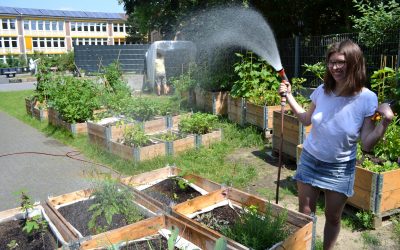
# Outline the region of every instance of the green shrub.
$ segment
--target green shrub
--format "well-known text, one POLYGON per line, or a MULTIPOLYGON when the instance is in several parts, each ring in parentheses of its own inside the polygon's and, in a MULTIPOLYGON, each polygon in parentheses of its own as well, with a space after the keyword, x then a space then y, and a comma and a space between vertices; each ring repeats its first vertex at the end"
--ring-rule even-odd
POLYGON ((150 139, 150 137, 149 136, 145 134, 143 127, 139 124, 135 124, 134 126, 127 126, 124 131, 123 136, 123 142, 124 144, 129 146, 140 147, 145 145, 149 143, 150 139))
POLYGON ((278 75, 273 68, 264 61, 258 58, 251 52, 248 52, 244 55, 237 53, 236 55, 242 59, 242 60, 234 65, 237 74, 240 80, 235 81, 230 93, 234 97, 244 97, 254 104, 263 105, 265 104, 270 105, 276 105, 280 104, 280 97, 278 93, 279 83, 278 75))
POLYGON ((183 133, 196 134, 205 134, 211 132, 215 127, 218 117, 214 115, 203 113, 195 113, 193 114, 184 116, 180 121, 178 125, 179 129, 179 131, 183 133))
POLYGON ((57 79, 63 82, 60 82, 54 97, 51 102, 51 104, 60 114, 65 121, 71 123, 77 123, 86 121, 93 118, 93 111, 100 108, 99 93, 101 92, 99 86, 92 82, 91 80, 64 76, 57 79))

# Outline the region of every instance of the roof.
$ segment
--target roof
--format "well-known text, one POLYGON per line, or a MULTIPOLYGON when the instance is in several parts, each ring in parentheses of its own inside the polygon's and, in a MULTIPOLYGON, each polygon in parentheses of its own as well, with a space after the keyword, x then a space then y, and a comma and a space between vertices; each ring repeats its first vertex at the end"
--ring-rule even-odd
POLYGON ((39 9, 23 8, 12 7, 0 6, 0 15, 32 16, 43 17, 73 18, 80 19, 96 19, 119 20, 125 20, 125 13, 116 13, 96 12, 78 11, 56 10, 39 9))

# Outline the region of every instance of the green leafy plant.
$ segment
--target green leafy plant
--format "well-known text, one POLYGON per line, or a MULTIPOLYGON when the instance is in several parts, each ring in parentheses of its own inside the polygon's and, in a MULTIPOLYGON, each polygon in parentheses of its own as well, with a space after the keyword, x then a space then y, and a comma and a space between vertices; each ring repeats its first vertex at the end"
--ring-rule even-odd
POLYGON ((302 94, 305 89, 302 84, 307 81, 306 80, 305 78, 298 78, 294 77, 293 79, 292 77, 291 86, 293 95, 295 96, 298 103, 304 108, 306 108, 309 104, 311 100, 307 98, 302 94))
POLYGON ((272 212, 272 206, 268 202, 265 213, 260 213, 256 206, 251 206, 245 209, 245 213, 231 226, 224 231, 224 235, 245 245, 254 249, 263 249, 272 247, 276 243, 284 240, 290 234, 285 224, 287 217, 287 212, 285 211, 274 216, 272 212))
POLYGON ((113 216, 119 214, 123 215, 127 224, 133 223, 138 221, 142 219, 143 217, 134 202, 134 198, 133 194, 129 190, 129 189, 118 184, 115 180, 109 179, 105 179, 95 185, 94 190, 92 194, 95 203, 90 206, 88 210, 93 213, 91 218, 88 224, 89 229, 93 232, 98 233, 105 231, 110 227, 112 222, 113 216), (99 227, 97 224, 98 220, 102 217, 106 219, 107 225, 103 227, 99 227))
POLYGON ((378 102, 382 103, 386 99, 384 98, 388 98, 396 92, 397 88, 396 75, 397 75, 395 70, 391 68, 387 67, 384 67, 384 68, 373 72, 372 76, 370 77, 371 79, 371 89, 375 92, 377 93, 378 98, 378 102))
POLYGON ((139 124, 135 124, 132 126, 126 126, 123 133, 123 144, 135 147, 140 147, 145 145, 149 143, 150 142, 150 138, 149 136, 145 134, 143 127, 139 124))
POLYGON ((392 219, 393 227, 393 231, 392 231, 394 238, 398 245, 400 245, 400 217, 398 216, 397 216, 392 219))
POLYGON ((198 112, 200 113, 192 113, 194 114, 183 116, 178 125, 180 133, 197 134, 205 134, 211 132, 215 127, 218 117, 215 115, 208 114, 198 112))
POLYGON ((44 220, 41 215, 37 215, 32 217, 29 217, 29 213, 34 207, 30 197, 23 191, 22 190, 20 194, 21 202, 21 209, 25 214, 25 220, 24 225, 22 229, 25 232, 29 235, 32 235, 38 233, 43 237, 45 232, 46 232, 47 226, 47 221, 44 220))
POLYGON ((238 75, 239 79, 235 81, 230 93, 234 97, 243 97, 247 99, 252 103, 262 105, 266 104, 271 105, 278 105, 280 102, 280 97, 277 91, 279 86, 278 76, 274 69, 263 60, 259 59, 251 52, 247 52, 245 56, 237 52, 236 55, 242 60, 234 64, 234 72, 238 75))
POLYGON ((16 240, 12 240, 7 244, 7 248, 11 250, 14 249, 18 248, 19 245, 16 240))
POLYGON ((65 121, 71 123, 77 123, 86 121, 92 119, 94 110, 99 109, 100 107, 100 92, 99 86, 92 81, 87 79, 76 78, 67 76, 63 76, 55 80, 61 83, 57 88, 57 90, 51 102, 51 104, 60 114, 65 121))
POLYGON ((400 6, 398 2, 394 0, 386 1, 381 1, 377 4, 369 1, 357 0, 353 0, 354 6, 361 14, 361 17, 351 16, 350 18, 354 23, 353 27, 358 31, 360 40, 366 45, 371 48, 387 40, 389 31, 397 31, 400 26, 400 19, 398 18, 400 14, 400 6))
POLYGON ((356 214, 357 222, 365 229, 373 229, 373 225, 374 215, 371 211, 358 211, 356 214))
POLYGON ((213 216, 211 212, 208 212, 197 215, 194 219, 200 222, 209 228, 210 228, 217 231, 222 231, 227 230, 228 224, 229 226, 229 221, 223 219, 219 219, 213 216))
POLYGON ((396 116, 389 125, 387 129, 383 138, 379 141, 375 147, 374 146, 373 152, 375 156, 383 159, 388 161, 397 162, 400 155, 400 120, 398 116, 396 116))
POLYGON ((311 73, 321 80, 323 80, 326 69, 326 67, 324 63, 322 62, 318 62, 314 64, 307 64, 301 65, 305 68, 305 72, 309 72, 311 73))
POLYGON ((181 138, 183 137, 179 134, 170 130, 169 130, 164 133, 158 134, 153 137, 158 138, 159 138, 159 139, 164 141, 171 142, 181 138))
POLYGON ((173 250, 177 241, 177 238, 179 234, 179 229, 177 228, 172 228, 171 233, 171 234, 168 239, 168 250, 173 250))
POLYGON ((362 232, 361 235, 365 248, 366 247, 368 246, 374 248, 374 249, 379 246, 381 245, 381 243, 378 237, 368 232, 362 232))

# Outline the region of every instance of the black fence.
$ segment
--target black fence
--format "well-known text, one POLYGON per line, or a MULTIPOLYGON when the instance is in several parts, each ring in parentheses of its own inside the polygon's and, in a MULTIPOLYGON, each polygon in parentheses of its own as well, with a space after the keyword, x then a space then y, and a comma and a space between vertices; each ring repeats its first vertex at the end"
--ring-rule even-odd
POLYGON ((278 41, 279 48, 282 64, 289 78, 296 76, 297 77, 303 77, 307 79, 308 87, 315 87, 319 85, 320 81, 315 76, 310 73, 304 73, 305 69, 301 66, 305 64, 312 64, 325 61, 325 53, 329 45, 335 42, 350 39, 359 44, 363 52, 366 59, 367 75, 370 76, 374 71, 379 69, 383 66, 398 68, 399 60, 399 32, 395 32, 388 35, 387 42, 378 45, 373 47, 366 47, 359 39, 357 33, 336 34, 332 35, 307 37, 308 38, 296 37, 292 39, 283 39, 278 41))
POLYGON ((143 74, 145 62, 145 55, 150 45, 148 44, 131 44, 127 45, 77 45, 74 47, 75 61, 76 65, 87 72, 101 72, 103 67, 108 65, 116 61, 119 61, 122 71, 125 72, 143 74))

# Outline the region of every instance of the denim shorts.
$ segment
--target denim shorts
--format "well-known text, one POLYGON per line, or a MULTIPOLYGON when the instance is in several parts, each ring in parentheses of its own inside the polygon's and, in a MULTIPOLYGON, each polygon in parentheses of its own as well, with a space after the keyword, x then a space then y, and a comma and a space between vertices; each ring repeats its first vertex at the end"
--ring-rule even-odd
POLYGON ((312 186, 345 194, 348 198, 354 195, 354 186, 355 168, 356 160, 354 159, 349 161, 337 163, 329 163, 321 161, 317 159, 313 156, 303 149, 297 169, 295 174, 294 179, 303 183, 309 184, 312 186))

